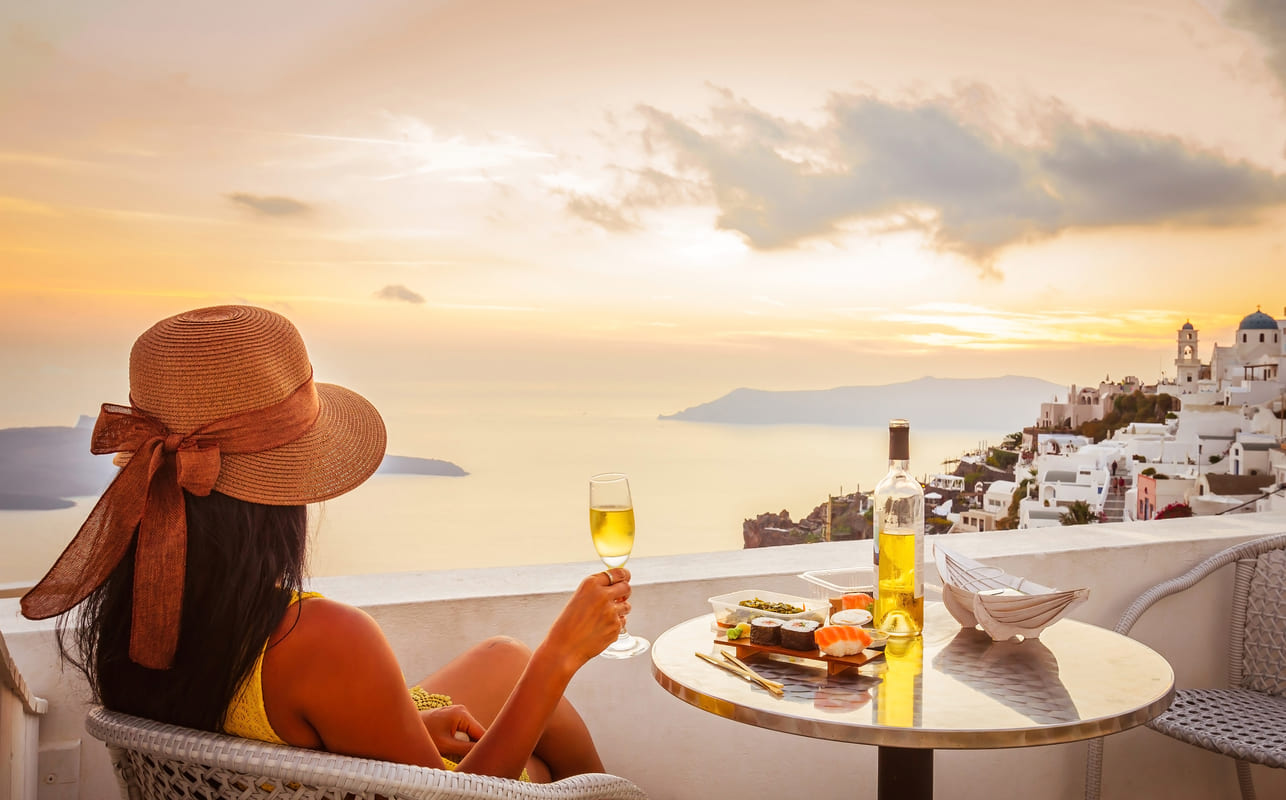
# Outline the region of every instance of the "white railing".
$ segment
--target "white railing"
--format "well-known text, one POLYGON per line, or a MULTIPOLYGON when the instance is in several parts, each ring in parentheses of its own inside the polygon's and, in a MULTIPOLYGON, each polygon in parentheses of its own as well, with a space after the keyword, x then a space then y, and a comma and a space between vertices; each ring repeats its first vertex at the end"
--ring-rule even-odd
MULTIPOLYGON (((608 769, 638 782, 657 799, 765 797, 852 798, 874 794, 875 749, 760 730, 699 711, 664 692, 652 678, 647 657, 621 661, 594 660, 579 673, 568 692, 593 731, 608 769)), ((968 556, 1055 587, 1091 587, 1090 599, 1072 614, 1076 618, 1111 628, 1131 601, 1149 587, 1230 544, 1286 531, 1286 513, 1272 513, 951 535, 952 547, 968 556)), ((503 632, 535 645, 582 574, 602 568, 595 561, 578 564, 317 579, 313 586, 329 596, 363 607, 381 623, 410 679, 419 679, 472 641, 503 632)), ((675 623, 710 610, 707 597, 747 587, 807 595, 812 587, 797 577, 803 571, 870 565, 870 541, 822 543, 723 553, 633 559, 630 566, 636 578, 630 629, 651 639, 675 623)), ((935 760, 938 796, 962 800, 1004 797, 1069 800, 1082 797, 1086 746, 1082 743, 995 751, 941 751, 935 760)), ((1156 797, 1197 800, 1236 795, 1232 762, 1140 728, 1105 739, 1104 799, 1156 797)), ((1223 680, 1226 601, 1230 579, 1217 578, 1161 604, 1135 626, 1132 634, 1170 659, 1180 686, 1219 685, 1223 680)), ((21 620, 15 600, 0 600, 0 628, 31 687, 51 702, 40 729, 42 748, 82 738, 86 691, 73 673, 59 670, 50 624, 21 620)), ((102 746, 85 737, 81 759, 79 800, 111 800, 115 790, 102 746)), ((1286 797, 1286 772, 1255 769, 1261 797, 1286 797)))
POLYGON ((0 800, 37 800, 39 757, 39 719, 48 709, 47 700, 32 695, 9 653, 4 638, 0 635, 0 800))

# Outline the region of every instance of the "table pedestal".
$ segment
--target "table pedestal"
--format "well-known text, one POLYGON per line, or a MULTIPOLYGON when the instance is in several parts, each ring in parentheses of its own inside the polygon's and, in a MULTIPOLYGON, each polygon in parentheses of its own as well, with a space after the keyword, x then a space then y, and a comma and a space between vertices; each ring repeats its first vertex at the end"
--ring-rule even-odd
POLYGON ((926 749, 879 746, 878 751, 878 784, 877 797, 881 800, 933 800, 933 749, 926 749))

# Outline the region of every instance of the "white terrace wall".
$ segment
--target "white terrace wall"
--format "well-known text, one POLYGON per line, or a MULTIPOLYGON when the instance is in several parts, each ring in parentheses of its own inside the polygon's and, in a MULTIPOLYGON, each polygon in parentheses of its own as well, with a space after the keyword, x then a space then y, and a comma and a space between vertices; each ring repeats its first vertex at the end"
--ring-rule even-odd
MULTIPOLYGON (((681 702, 657 687, 647 657, 623 661, 596 660, 584 668, 568 690, 597 739, 608 769, 636 780, 657 800, 781 797, 846 800, 874 796, 875 749, 764 731, 714 716, 681 702)), ((1091 597, 1073 616, 1111 628, 1130 601, 1147 588, 1228 545, 1254 537, 1286 532, 1286 513, 953 535, 951 545, 970 556, 1058 587, 1090 586, 1091 597)), ((332 597, 364 607, 381 623, 411 679, 429 673, 466 644, 492 634, 508 633, 535 645, 581 575, 599 566, 585 564, 320 579, 314 586, 332 597)), ((865 566, 871 560, 870 542, 839 542, 712 554, 638 559, 630 563, 636 579, 630 630, 652 638, 679 621, 709 611, 708 597, 745 587, 805 594, 810 587, 796 576, 805 570, 865 566)), ((16 600, 0 600, 0 629, 32 692, 51 701, 39 730, 42 747, 81 740, 80 800, 109 800, 115 791, 103 747, 83 733, 85 689, 73 673, 60 671, 49 625, 20 619, 16 600)), ((991 751, 940 751, 936 758, 937 796, 954 800, 1012 799, 1071 800, 1082 797, 1086 747, 1085 743, 991 751)), ((1195 800, 1236 796, 1232 762, 1140 728, 1107 738, 1104 800, 1160 797, 1195 800)), ((1217 685, 1222 681, 1229 569, 1197 589, 1162 602, 1136 626, 1135 635, 1171 660, 1180 686, 1217 685)), ((1286 797, 1286 772, 1255 769, 1261 797, 1286 797)))

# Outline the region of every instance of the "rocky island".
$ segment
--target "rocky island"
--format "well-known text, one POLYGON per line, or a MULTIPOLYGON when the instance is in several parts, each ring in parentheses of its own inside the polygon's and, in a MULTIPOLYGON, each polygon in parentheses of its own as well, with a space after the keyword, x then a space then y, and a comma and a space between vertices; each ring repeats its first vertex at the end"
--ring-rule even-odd
MULTIPOLYGON (((0 510, 49 510, 72 507, 76 503, 70 498, 98 496, 117 473, 110 456, 96 456, 88 452, 94 417, 81 416, 75 426, 18 427, 0 429, 0 510)), ((404 474, 458 477, 469 474, 453 462, 426 458, 386 455, 376 474, 404 474)))
POLYGON ((797 424, 839 426, 883 426, 892 418, 912 418, 925 427, 945 429, 1005 429, 1015 420, 1028 417, 1031 409, 1052 396, 1066 391, 1065 387, 1040 379, 1016 376, 969 379, 945 379, 929 377, 893 384, 874 386, 849 386, 820 390, 774 391, 740 388, 714 400, 668 415, 658 415, 661 420, 747 425, 797 424))

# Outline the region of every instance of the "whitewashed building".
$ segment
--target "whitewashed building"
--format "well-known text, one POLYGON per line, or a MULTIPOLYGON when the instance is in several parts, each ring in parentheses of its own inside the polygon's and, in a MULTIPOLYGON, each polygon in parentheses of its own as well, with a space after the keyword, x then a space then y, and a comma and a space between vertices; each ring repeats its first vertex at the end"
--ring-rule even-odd
POLYGON ((1209 363, 1202 363, 1199 356, 1200 339, 1198 331, 1189 320, 1177 332, 1175 365, 1177 390, 1184 395, 1185 405, 1212 403, 1241 406, 1262 403, 1280 394, 1286 386, 1286 319, 1277 320, 1259 309, 1241 319, 1231 345, 1214 344, 1209 363))
POLYGON ((1250 476, 1270 473, 1269 452, 1278 448, 1278 441, 1274 436, 1263 434, 1241 433, 1230 447, 1228 452, 1229 466, 1228 472, 1233 475, 1243 475, 1250 476))
POLYGON ((1206 515, 1226 513, 1248 513, 1256 510, 1256 502, 1274 482, 1272 474, 1247 475, 1213 474, 1208 473, 1196 480, 1195 485, 1188 497, 1188 501, 1195 515, 1206 515))
POLYGON ((983 496, 983 511, 991 514, 993 519, 1004 517, 1007 513, 1017 486, 1016 481, 998 480, 990 484, 983 496))

